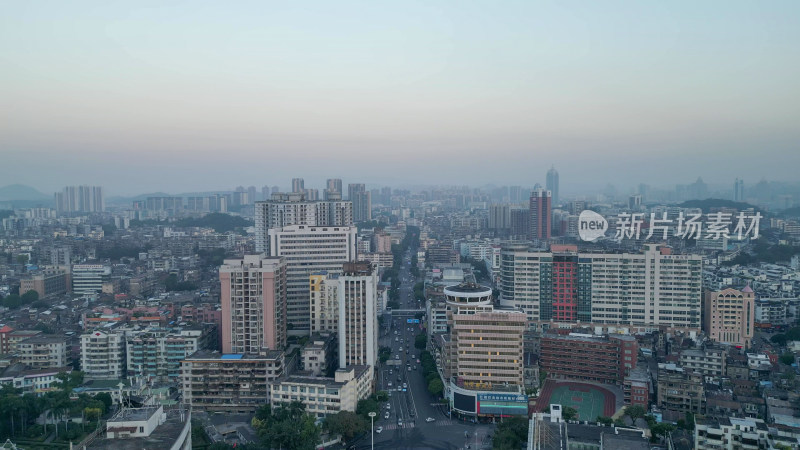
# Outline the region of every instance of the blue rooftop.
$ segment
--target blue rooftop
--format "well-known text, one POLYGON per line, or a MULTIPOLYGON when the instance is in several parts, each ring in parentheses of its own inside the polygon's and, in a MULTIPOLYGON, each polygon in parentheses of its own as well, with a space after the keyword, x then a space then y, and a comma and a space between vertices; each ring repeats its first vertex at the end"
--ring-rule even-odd
POLYGON ((221 357, 221 359, 226 360, 237 360, 242 359, 243 355, 241 354, 223 354, 221 357))

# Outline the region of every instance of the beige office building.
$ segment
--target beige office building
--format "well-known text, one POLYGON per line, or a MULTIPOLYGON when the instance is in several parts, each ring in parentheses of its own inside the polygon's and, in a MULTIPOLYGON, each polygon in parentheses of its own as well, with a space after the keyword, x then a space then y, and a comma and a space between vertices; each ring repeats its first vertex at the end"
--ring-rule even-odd
POLYGON ((324 272, 311 275, 309 279, 310 309, 310 320, 311 334, 338 334, 338 318, 339 314, 338 299, 338 289, 339 285, 338 274, 330 274, 324 272))
POLYGON ((718 342, 746 348, 750 347, 754 333, 755 311, 755 296, 753 290, 748 286, 740 291, 732 288, 724 289, 720 291, 706 293, 704 304, 704 330, 709 338, 718 342))

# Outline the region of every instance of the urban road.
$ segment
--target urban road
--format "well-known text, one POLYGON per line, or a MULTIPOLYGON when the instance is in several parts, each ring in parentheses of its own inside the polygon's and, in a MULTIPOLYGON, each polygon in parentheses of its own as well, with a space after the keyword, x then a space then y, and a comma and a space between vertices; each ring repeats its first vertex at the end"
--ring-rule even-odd
MULTIPOLYGON (((374 434, 374 449, 446 449, 450 450, 491 448, 491 435, 496 427, 492 425, 478 424, 449 418, 447 408, 438 404, 430 394, 419 363, 420 350, 414 347, 414 337, 423 332, 421 324, 409 324, 406 320, 415 318, 416 312, 424 310, 424 305, 413 297, 413 286, 416 281, 410 272, 410 254, 406 254, 399 275, 401 284, 399 289, 400 299, 400 308, 392 314, 391 320, 385 320, 379 332, 379 346, 386 346, 392 349, 390 360, 378 368, 378 389, 390 392, 389 402, 381 405, 381 411, 375 419, 374 428, 382 431, 374 434)), ((349 448, 354 449, 371 449, 369 432, 349 448)))

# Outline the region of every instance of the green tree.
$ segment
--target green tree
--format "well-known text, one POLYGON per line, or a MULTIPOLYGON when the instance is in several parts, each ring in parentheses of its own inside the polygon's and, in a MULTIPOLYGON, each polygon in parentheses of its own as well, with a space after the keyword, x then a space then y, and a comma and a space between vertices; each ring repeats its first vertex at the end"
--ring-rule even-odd
POLYGON ((389 397, 387 392, 385 391, 378 391, 375 395, 377 401, 380 402, 384 402, 388 401, 389 397))
POLYGON ((563 408, 562 415, 563 419, 569 421, 576 420, 577 418, 577 411, 574 407, 567 406, 563 408))
POLYGON ((341 435, 345 441, 349 441, 354 437, 366 431, 369 427, 369 422, 359 415, 348 411, 341 411, 341 412, 327 416, 323 424, 323 429, 333 434, 341 435))
POLYGON ((438 376, 431 380, 428 384, 428 390, 432 395, 437 396, 441 395, 444 388, 443 384, 440 378, 438 376))
POLYGON ((106 411, 110 410, 111 407, 113 403, 113 400, 110 394, 105 392, 101 392, 94 396, 95 399, 101 402, 105 405, 105 409, 106 411))
POLYGON ((657 423, 650 428, 651 434, 652 435, 651 440, 653 442, 657 442, 659 437, 663 437, 674 430, 676 428, 672 424, 664 423, 657 423))
POLYGON ((426 348, 427 344, 427 336, 423 333, 416 335, 414 344, 416 348, 421 350, 426 348))
POLYGON ((314 416, 305 413, 305 406, 301 403, 296 401, 287 405, 283 404, 275 408, 265 407, 259 409, 252 421, 252 425, 259 435, 262 445, 269 448, 281 447, 289 449, 308 450, 313 450, 319 441, 320 433, 320 428, 316 425, 314 416))
POLYGON ((640 405, 633 405, 626 408, 625 413, 628 416, 634 421, 639 418, 643 418, 646 414, 646 410, 640 405))
POLYGON ((786 345, 787 339, 786 335, 784 334, 774 334, 770 339, 770 341, 782 347, 786 345))
POLYGON ((608 426, 613 425, 614 421, 611 417, 605 416, 598 416, 596 420, 598 422, 604 425, 608 426))
POLYGON ((780 362, 786 365, 790 365, 794 363, 795 361, 795 357, 793 353, 789 352, 784 352, 779 358, 780 362))
POLYGON ((370 412, 374 412, 378 413, 380 408, 378 403, 374 395, 367 398, 360 400, 357 404, 356 413, 365 419, 369 420, 368 413, 370 412))
POLYGON ((39 293, 34 290, 30 290, 21 295, 21 300, 22 300, 24 304, 30 304, 39 300, 39 293))
POLYGON ((492 445, 494 449, 519 449, 527 441, 528 431, 528 420, 525 418, 514 417, 514 418, 505 419, 498 426, 492 440, 492 445))

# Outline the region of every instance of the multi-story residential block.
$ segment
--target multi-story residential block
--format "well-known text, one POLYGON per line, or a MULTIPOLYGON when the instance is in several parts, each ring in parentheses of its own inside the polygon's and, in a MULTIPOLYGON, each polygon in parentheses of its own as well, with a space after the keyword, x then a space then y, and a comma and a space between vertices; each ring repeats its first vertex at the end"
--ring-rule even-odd
POLYGON ((284 372, 284 353, 280 351, 267 351, 256 354, 224 354, 202 350, 189 356, 181 362, 182 395, 184 402, 193 408, 207 411, 240 414, 250 414, 269 401, 269 384, 284 372))
POLYGON ((698 349, 686 349, 681 351, 679 361, 681 367, 701 374, 710 381, 726 375, 726 367, 727 351, 722 347, 710 345, 706 345, 698 349))
POLYGON ((576 379, 608 384, 621 384, 630 371, 636 367, 638 352, 638 345, 636 339, 630 336, 622 335, 597 336, 587 334, 571 333, 569 335, 551 334, 542 335, 540 346, 541 350, 539 362, 542 369, 546 371, 549 377, 559 379, 576 379))
POLYGON ((122 331, 103 331, 97 330, 80 336, 81 349, 81 368, 87 379, 119 379, 124 376, 126 360, 125 353, 125 337, 122 331))
POLYGON ((111 270, 109 266, 102 264, 76 264, 72 266, 72 292, 77 295, 93 295, 102 292, 103 283, 110 280, 111 270))
POLYGON ((307 412, 321 418, 343 411, 355 412, 359 400, 365 399, 372 393, 374 381, 372 368, 367 366, 350 366, 336 370, 334 378, 294 375, 283 376, 271 383, 269 397, 272 405, 286 404, 296 401, 303 403, 307 412))
POLYGON ((333 368, 335 363, 334 359, 335 353, 335 334, 330 334, 326 335, 313 335, 311 340, 301 349, 301 366, 304 371, 308 372, 313 376, 324 376, 333 368))
POLYGON ((324 334, 330 333, 338 335, 339 305, 339 295, 338 291, 339 285, 338 274, 329 274, 325 272, 313 274, 309 277, 310 319, 310 330, 311 334, 319 333, 324 334))
POLYGON ((719 449, 730 450, 756 450, 776 447, 771 446, 768 426, 763 420, 754 418, 720 417, 721 418, 701 417, 695 417, 694 438, 695 450, 715 450, 719 449))
POLYGON ((633 369, 628 374, 623 380, 623 400, 626 405, 638 405, 648 409, 652 382, 649 374, 646 368, 641 366, 633 369))
POLYGON ((552 245, 550 251, 530 249, 523 244, 510 244, 503 247, 501 254, 500 280, 501 304, 518 308, 525 311, 532 327, 546 329, 555 324, 593 324, 611 328, 622 326, 644 331, 660 326, 688 330, 693 334, 700 330, 701 314, 702 258, 698 255, 673 255, 670 248, 648 243, 644 252, 638 254, 624 253, 580 253, 574 245, 552 245))
POLYGON ((691 370, 678 367, 671 363, 659 363, 657 375, 657 404, 659 408, 685 413, 703 413, 705 406, 704 376, 691 370))
POLYGON ((718 342, 746 348, 750 348, 754 332, 756 315, 755 310, 755 296, 753 290, 747 285, 742 291, 730 288, 719 291, 706 293, 704 304, 703 328, 709 338, 718 342))
POLYGON ((70 277, 70 273, 67 268, 46 268, 32 274, 20 280, 20 293, 25 293, 32 290, 37 292, 40 298, 46 298, 67 293, 71 286, 70 277))
POLYGON ((44 369, 62 367, 69 365, 66 339, 60 336, 46 335, 39 335, 23 340, 17 344, 17 353, 19 357, 19 362, 33 369, 44 369))
POLYGON ((338 279, 338 330, 339 352, 339 368, 356 365, 370 366, 373 370, 376 366, 378 347, 377 296, 378 278, 370 263, 366 262, 344 263, 343 272, 338 279))
POLYGON ((4 327, 0 327, 0 354, 16 353, 18 350, 18 344, 23 341, 32 337, 43 334, 40 330, 15 330, 11 327, 7 325, 2 326, 4 327))
POLYGON ((222 323, 222 353, 257 353, 262 349, 283 350, 286 344, 286 324, 287 266, 282 257, 267 257, 263 255, 246 255, 241 259, 227 259, 219 269, 221 289, 222 323))
POLYGON ((176 382, 180 380, 180 369, 182 360, 199 350, 199 344, 202 340, 203 330, 178 330, 154 329, 143 333, 127 338, 127 361, 128 375, 132 377, 139 376, 148 379, 166 382, 176 382))
POLYGON ((308 334, 310 327, 310 292, 309 277, 313 274, 325 271, 330 274, 341 273, 343 264, 356 260, 356 240, 357 231, 355 227, 319 226, 294 225, 281 228, 273 228, 269 230, 271 256, 283 256, 286 262, 287 282, 287 323, 291 326, 290 333, 308 334))

